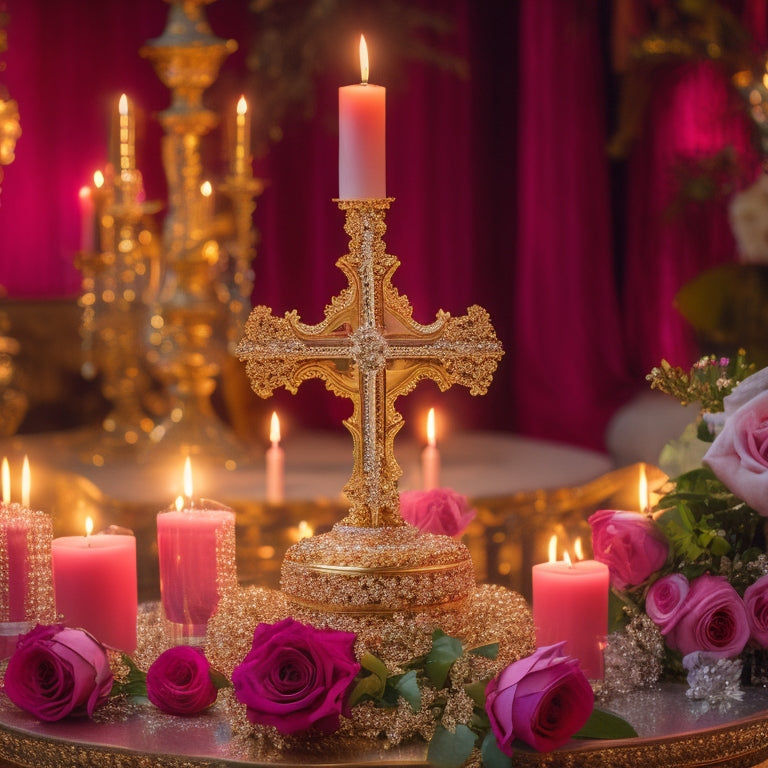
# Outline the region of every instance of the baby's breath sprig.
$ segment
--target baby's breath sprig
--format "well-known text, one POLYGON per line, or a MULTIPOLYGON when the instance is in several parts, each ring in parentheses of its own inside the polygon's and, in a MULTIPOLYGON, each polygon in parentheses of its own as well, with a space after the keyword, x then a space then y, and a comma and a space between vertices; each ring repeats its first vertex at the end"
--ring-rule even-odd
POLYGON ((709 355, 700 358, 688 372, 677 366, 672 366, 667 360, 662 360, 660 366, 653 368, 646 378, 650 383, 652 389, 657 389, 678 399, 683 406, 698 402, 704 412, 716 413, 723 411, 723 400, 741 381, 754 372, 754 364, 748 362, 745 350, 740 348, 734 358, 709 355))

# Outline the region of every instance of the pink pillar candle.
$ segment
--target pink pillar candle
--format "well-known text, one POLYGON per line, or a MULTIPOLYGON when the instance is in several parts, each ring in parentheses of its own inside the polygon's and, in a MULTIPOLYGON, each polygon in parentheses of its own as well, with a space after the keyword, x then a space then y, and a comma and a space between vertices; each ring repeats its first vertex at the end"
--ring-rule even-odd
POLYGON ((269 504, 282 504, 284 501, 284 451, 277 442, 273 442, 270 447, 266 452, 266 499, 269 504))
POLYGON ((537 646, 544 646, 566 640, 565 652, 579 659, 583 670, 589 679, 603 679, 603 651, 608 628, 609 571, 606 565, 593 560, 583 560, 570 564, 564 561, 543 563, 534 566, 532 571, 533 615, 537 646))
POLYGON ((54 539, 52 543, 53 578, 57 613, 61 614, 67 626, 85 629, 102 643, 127 653, 134 653, 137 643, 137 578, 136 543, 134 535, 115 535, 99 534, 91 536, 70 536, 54 539))
POLYGON ((439 449, 434 445, 426 445, 422 451, 421 457, 422 479, 423 490, 431 490, 440 487, 440 460, 439 449))
POLYGON ((27 619, 26 608, 28 589, 28 547, 27 543, 29 531, 28 526, 23 517, 5 514, 0 519, 0 560, 4 567, 0 567, 0 581, 2 585, 0 592, 0 620, 7 622, 21 622, 27 619))
POLYGON ((157 514, 157 534, 161 596, 165 617, 171 624, 172 632, 179 641, 193 644, 204 641, 208 621, 215 611, 223 589, 236 582, 235 558, 235 516, 231 509, 215 502, 203 500, 194 503, 188 500, 184 509, 167 511, 157 514))

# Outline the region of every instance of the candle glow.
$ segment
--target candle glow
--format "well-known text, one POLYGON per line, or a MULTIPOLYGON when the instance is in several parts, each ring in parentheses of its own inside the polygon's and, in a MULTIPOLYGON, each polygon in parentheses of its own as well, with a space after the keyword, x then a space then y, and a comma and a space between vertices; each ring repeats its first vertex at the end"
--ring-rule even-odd
POLYGON ((650 509, 650 503, 646 470, 644 464, 640 464, 640 469, 638 487, 638 504, 641 512, 648 512, 650 509))
POLYGON ((124 92, 120 97, 118 106, 119 116, 119 144, 120 166, 121 173, 134 170, 135 168, 135 126, 132 112, 127 95, 124 92))
POLYGON ((275 445, 279 443, 281 439, 280 425, 278 416, 276 412, 273 412, 271 417, 270 426, 269 438, 272 445, 275 445))
POLYGON ((85 530, 85 534, 86 538, 90 537, 92 534, 94 526, 93 519, 89 516, 87 516, 84 524, 85 530))
POLYGON ((238 176, 245 175, 246 165, 250 152, 250 142, 249 117, 246 98, 241 94, 236 106, 236 131, 234 173, 238 176))
POLYGON ((190 458, 188 455, 185 460, 183 475, 183 487, 184 495, 187 500, 191 500, 193 496, 193 486, 191 462, 190 458))
POLYGON ((435 409, 430 407, 427 417, 426 426, 427 444, 422 451, 421 458, 422 482, 422 486, 424 490, 431 490, 440 487, 440 454, 436 444, 436 428, 435 409))
POLYGON ((364 37, 362 34, 360 38, 359 50, 361 74, 361 84, 368 84, 369 72, 369 61, 367 45, 364 37))

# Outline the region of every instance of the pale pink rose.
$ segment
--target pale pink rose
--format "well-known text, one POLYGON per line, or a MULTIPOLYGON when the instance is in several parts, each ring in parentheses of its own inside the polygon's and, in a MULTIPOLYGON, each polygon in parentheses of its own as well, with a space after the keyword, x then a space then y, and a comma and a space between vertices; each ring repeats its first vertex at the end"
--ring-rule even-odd
POLYGON ((688 593, 678 612, 677 622, 666 633, 667 644, 672 648, 679 650, 684 656, 695 651, 703 651, 717 658, 730 658, 740 654, 749 640, 750 630, 744 603, 736 591, 724 577, 705 574, 693 580, 688 593))
POLYGON ((400 511, 404 520, 425 532, 456 537, 460 536, 475 516, 476 512, 470 508, 466 497, 449 488, 439 488, 427 491, 405 491, 400 494, 400 511))
POLYGON ((768 390, 747 400, 736 410, 729 414, 722 430, 711 445, 702 461, 731 492, 744 501, 761 515, 768 516, 768 390))
POLYGON ((678 621, 680 614, 680 609, 690 589, 690 585, 687 578, 683 574, 675 573, 662 577, 653 583, 647 593, 645 606, 646 612, 663 634, 667 634, 678 621))
POLYGON ((539 751, 550 751, 564 745, 589 720, 594 704, 593 691, 577 659, 563 654, 565 642, 539 648, 531 655, 511 664, 487 684, 485 706, 499 749, 511 757, 513 743, 517 738, 539 751))
POLYGON ((645 515, 637 512, 614 510, 601 510, 592 514, 588 520, 592 530, 592 539, 594 558, 608 566, 612 586, 618 590, 641 584, 662 567, 667 559, 669 547, 664 534, 652 519, 645 515))
POLYGON ((768 648, 768 575, 764 575, 745 590, 743 599, 751 633, 751 641, 761 648, 768 648))

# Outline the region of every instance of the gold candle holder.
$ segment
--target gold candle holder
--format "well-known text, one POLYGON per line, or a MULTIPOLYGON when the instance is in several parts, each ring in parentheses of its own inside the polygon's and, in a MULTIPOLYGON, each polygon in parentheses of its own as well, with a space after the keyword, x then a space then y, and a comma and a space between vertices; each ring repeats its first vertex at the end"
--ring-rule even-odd
POLYGON ((433 379, 442 391, 457 383, 467 387, 473 395, 485 393, 503 352, 486 311, 473 305, 465 316, 455 318, 440 309, 433 324, 422 325, 413 320, 411 303, 392 286, 391 278, 400 262, 387 252, 383 240, 391 198, 337 201, 346 215, 345 230, 350 237, 349 252, 336 263, 348 278, 348 287, 330 301, 323 321, 312 327, 301 322, 295 310, 278 319, 267 306, 256 307, 251 314, 238 350, 255 392, 266 398, 280 385, 295 393, 303 380, 320 377, 332 392, 353 402, 353 415, 344 422, 353 437, 354 470, 344 489, 350 504, 349 514, 331 532, 300 541, 289 550, 282 565, 282 589, 291 600, 311 608, 356 613, 403 610, 405 606, 427 610, 466 599, 474 586, 471 558, 465 546, 449 537, 424 534, 404 524, 399 509, 398 479, 402 472, 394 456, 394 439, 404 420, 394 407, 397 397, 410 393, 422 379, 433 379))

